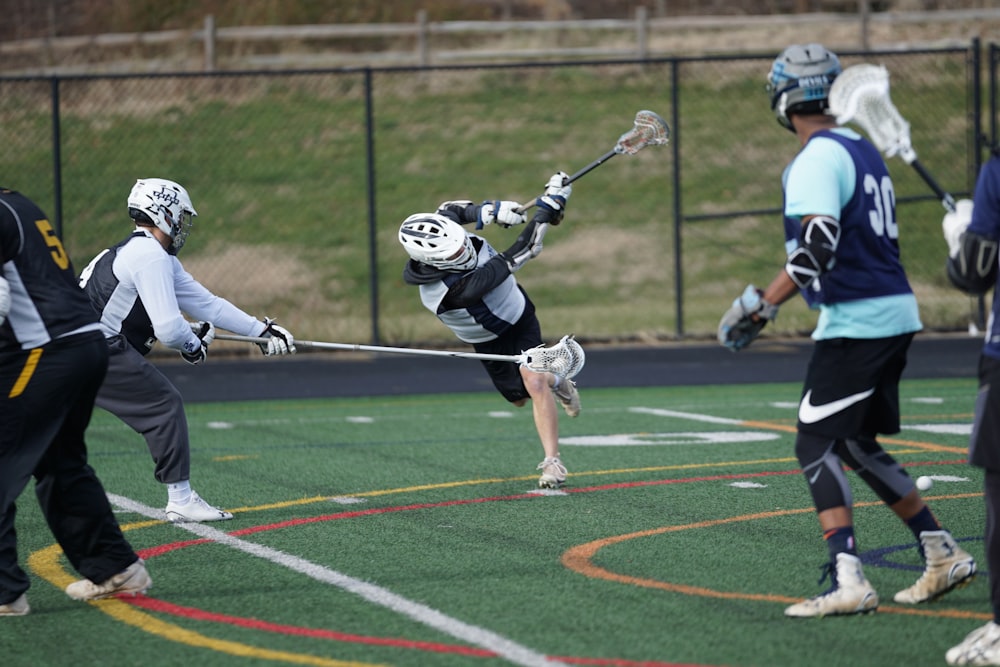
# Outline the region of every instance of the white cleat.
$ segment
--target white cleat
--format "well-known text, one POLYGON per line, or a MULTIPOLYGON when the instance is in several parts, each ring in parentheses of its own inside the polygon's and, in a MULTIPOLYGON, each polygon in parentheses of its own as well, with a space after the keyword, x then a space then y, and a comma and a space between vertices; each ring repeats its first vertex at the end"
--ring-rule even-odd
POLYGON ((27 599, 26 594, 22 593, 20 596, 11 602, 3 604, 0 604, 0 616, 22 616, 27 615, 30 611, 30 606, 27 599))
POLYGON ((234 518, 231 513, 212 506, 200 497, 196 492, 192 492, 190 500, 184 504, 169 502, 165 510, 167 518, 170 522, 206 522, 228 520, 234 518))
POLYGON ((575 417, 579 415, 581 408, 581 401, 575 383, 571 380, 565 378, 561 378, 557 388, 553 388, 552 391, 558 401, 568 416, 575 417))
POLYGON ((901 604, 915 604, 932 601, 954 589, 967 585, 976 575, 976 563, 972 556, 959 547, 954 539, 948 531, 924 531, 919 535, 926 562, 926 569, 917 582, 908 588, 898 592, 894 597, 894 601, 901 604))
POLYGON ((973 631, 959 644, 948 650, 945 657, 948 665, 955 666, 973 665, 977 666, 994 665, 1000 665, 1000 625, 992 621, 987 624, 973 631))
POLYGON ((838 553, 835 562, 827 565, 829 574, 834 581, 831 589, 820 595, 787 607, 784 612, 785 616, 799 618, 821 617, 839 615, 865 614, 876 610, 879 603, 878 595, 863 574, 860 558, 846 553, 838 553))
POLYGON ((101 583, 96 584, 88 579, 83 579, 68 585, 65 590, 68 596, 74 599, 87 601, 103 599, 121 593, 134 595, 146 592, 152 585, 152 581, 144 565, 144 561, 140 558, 123 571, 101 583))
POLYGON ((567 470, 558 457, 546 457, 543 461, 539 463, 536 469, 543 471, 538 481, 538 487, 543 488, 557 489, 565 483, 567 475, 567 470))

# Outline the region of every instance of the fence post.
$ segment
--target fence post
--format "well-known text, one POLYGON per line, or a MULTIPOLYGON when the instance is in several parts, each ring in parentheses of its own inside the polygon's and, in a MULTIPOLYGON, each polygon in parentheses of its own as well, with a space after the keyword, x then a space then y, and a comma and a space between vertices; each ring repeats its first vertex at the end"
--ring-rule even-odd
POLYGON ((204 58, 203 69, 207 72, 213 72, 216 68, 216 25, 214 15, 207 15, 204 20, 203 27, 203 40, 204 58))
POLYGON ((858 0, 858 9, 860 24, 860 42, 862 49, 866 51, 870 50, 869 28, 870 20, 870 0, 858 0))
POLYGON ((378 345, 380 340, 379 307, 379 281, 377 249, 376 178, 374 134, 373 82, 372 70, 369 66, 364 69, 366 145, 368 211, 368 226, 370 278, 371 339, 373 345, 378 345))
POLYGON ((418 62, 421 67, 425 67, 429 66, 429 32, 427 11, 422 9, 417 12, 417 50, 418 62))
POLYGON ((672 134, 670 143, 673 154, 673 176, 672 180, 673 194, 673 211, 674 223, 673 227, 674 259, 676 335, 683 339, 685 330, 684 321, 684 286, 683 277, 684 269, 681 249, 683 238, 683 218, 681 178, 682 164, 679 144, 680 108, 681 101, 679 79, 680 75, 680 66, 677 58, 672 58, 670 63, 671 77, 670 89, 672 134))
POLYGON ((54 217, 54 229, 57 236, 63 238, 63 209, 61 157, 61 113, 60 90, 60 78, 55 74, 50 80, 51 118, 52 123, 53 171, 54 217))
POLYGON ((637 58, 645 60, 648 56, 648 35, 649 31, 648 18, 648 9, 643 5, 636 7, 636 18, 637 58))

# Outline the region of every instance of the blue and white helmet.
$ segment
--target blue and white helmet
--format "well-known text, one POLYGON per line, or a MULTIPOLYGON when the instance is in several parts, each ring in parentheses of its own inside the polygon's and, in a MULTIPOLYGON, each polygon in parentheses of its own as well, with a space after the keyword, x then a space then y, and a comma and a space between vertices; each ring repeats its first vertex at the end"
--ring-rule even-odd
POLYGON ((810 44, 789 46, 773 61, 768 77, 767 87, 770 97, 771 108, 780 124, 787 129, 794 131, 788 113, 819 114, 828 110, 828 96, 833 82, 842 70, 838 57, 819 43, 810 44))
POLYGON ((157 178, 137 179, 129 194, 127 203, 130 219, 141 224, 153 224, 172 239, 171 250, 174 254, 183 247, 197 213, 185 188, 173 181, 157 178))

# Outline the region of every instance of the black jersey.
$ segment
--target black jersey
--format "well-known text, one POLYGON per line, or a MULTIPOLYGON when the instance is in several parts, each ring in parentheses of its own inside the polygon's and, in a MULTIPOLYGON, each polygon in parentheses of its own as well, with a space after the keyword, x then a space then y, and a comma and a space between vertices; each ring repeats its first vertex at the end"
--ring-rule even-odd
POLYGON ((80 289, 70 260, 46 215, 28 198, 17 192, 0 188, 0 254, 3 276, 9 283, 11 295, 10 313, 0 329, 0 352, 41 347, 54 339, 88 330, 98 330, 97 315, 84 292, 80 289))

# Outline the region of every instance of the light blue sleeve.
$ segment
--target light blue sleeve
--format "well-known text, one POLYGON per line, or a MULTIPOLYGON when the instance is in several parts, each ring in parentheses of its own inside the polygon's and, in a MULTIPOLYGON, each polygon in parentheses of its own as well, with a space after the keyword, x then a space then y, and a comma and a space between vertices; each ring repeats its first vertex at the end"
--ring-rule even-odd
POLYGON ((856 168, 848 151, 839 143, 829 138, 818 137, 809 141, 788 167, 784 173, 785 215, 794 218, 801 218, 807 215, 825 215, 839 220, 843 206, 853 197, 856 180, 856 168))

